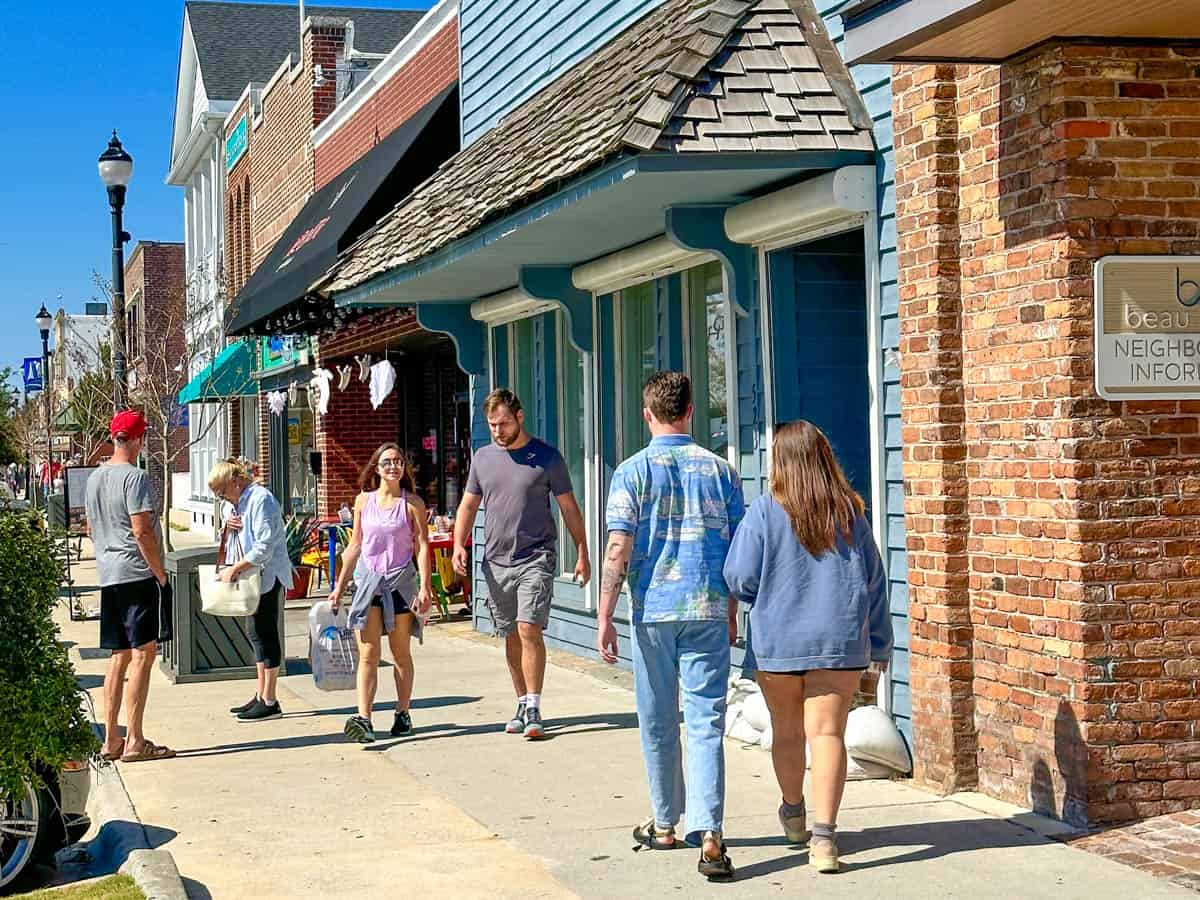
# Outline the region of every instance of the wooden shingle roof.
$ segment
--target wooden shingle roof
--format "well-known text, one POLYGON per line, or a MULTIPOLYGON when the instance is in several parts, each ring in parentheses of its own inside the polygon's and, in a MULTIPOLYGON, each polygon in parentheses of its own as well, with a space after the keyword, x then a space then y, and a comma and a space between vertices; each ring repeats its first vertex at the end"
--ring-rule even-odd
POLYGON ((326 292, 346 291, 377 275, 427 256, 510 210, 555 190, 564 182, 624 152, 704 153, 726 151, 873 150, 870 117, 810 0, 669 0, 533 96, 422 184, 349 249, 321 286, 326 292))

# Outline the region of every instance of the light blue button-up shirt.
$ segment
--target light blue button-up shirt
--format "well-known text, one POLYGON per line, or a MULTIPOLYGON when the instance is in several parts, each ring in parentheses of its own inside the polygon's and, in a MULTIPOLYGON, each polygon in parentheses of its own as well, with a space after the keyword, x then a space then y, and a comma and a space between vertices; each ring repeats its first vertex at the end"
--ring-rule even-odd
MULTIPOLYGON (((261 568, 261 582, 264 593, 269 592, 278 580, 287 589, 292 586, 292 569, 287 550, 286 533, 278 501, 268 489, 258 484, 251 484, 243 491, 236 505, 236 512, 242 519, 242 529, 233 535, 241 551, 241 558, 261 568)), ((236 561, 227 546, 226 558, 228 563, 236 561)))

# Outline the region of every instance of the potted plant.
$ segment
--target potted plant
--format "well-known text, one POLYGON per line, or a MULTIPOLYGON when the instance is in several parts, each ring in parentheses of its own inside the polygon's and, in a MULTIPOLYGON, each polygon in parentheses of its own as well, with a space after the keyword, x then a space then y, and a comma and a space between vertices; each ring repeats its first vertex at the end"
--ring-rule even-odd
POLYGON ((316 520, 307 516, 293 515, 288 517, 285 523, 285 531, 288 556, 294 572, 292 587, 287 592, 287 599, 292 600, 305 598, 308 594, 313 568, 303 562, 303 556, 313 545, 317 532, 316 520))

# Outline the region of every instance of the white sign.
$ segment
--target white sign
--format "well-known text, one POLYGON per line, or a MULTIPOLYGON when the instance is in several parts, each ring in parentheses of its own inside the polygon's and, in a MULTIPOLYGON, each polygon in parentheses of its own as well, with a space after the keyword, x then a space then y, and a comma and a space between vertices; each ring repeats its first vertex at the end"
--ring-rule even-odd
POLYGON ((1181 400, 1200 399, 1200 256, 1108 256, 1095 263, 1095 322, 1096 384, 1099 395, 1108 400, 1161 399, 1181 400))

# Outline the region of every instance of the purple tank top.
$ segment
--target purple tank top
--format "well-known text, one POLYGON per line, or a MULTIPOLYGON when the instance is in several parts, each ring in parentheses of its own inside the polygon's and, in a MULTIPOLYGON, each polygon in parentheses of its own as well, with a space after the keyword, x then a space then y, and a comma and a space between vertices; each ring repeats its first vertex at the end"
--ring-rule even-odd
POLYGON ((390 509, 384 509, 377 503, 377 493, 372 491, 361 514, 362 539, 362 562, 374 571, 386 575, 404 568, 413 558, 413 537, 407 513, 407 494, 403 491, 400 498, 390 509))

